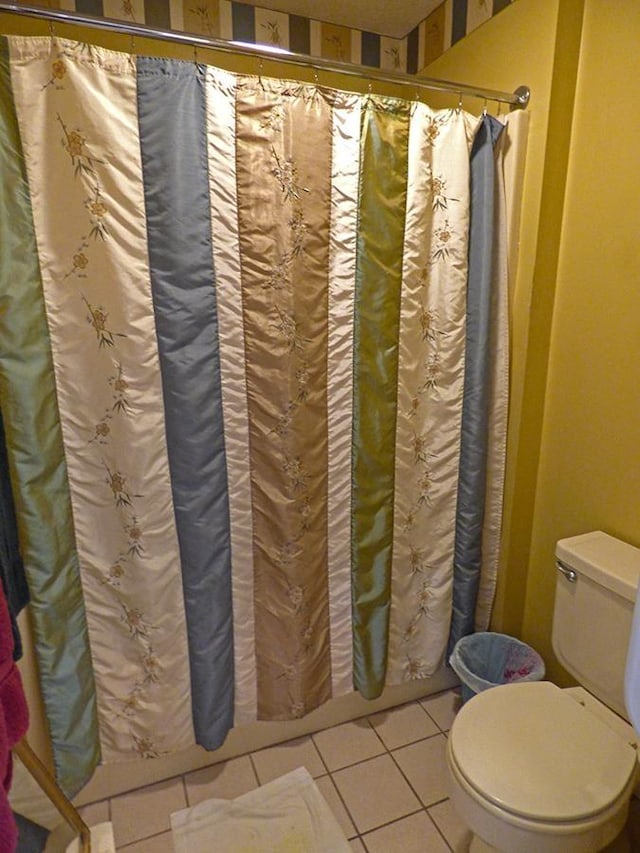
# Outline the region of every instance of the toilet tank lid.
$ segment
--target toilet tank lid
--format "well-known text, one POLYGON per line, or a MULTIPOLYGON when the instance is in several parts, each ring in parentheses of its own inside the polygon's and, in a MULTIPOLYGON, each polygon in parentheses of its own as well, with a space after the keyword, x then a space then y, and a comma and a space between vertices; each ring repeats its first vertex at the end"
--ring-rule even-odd
POLYGON ((640 549, 601 531, 595 531, 559 540, 556 546, 556 556, 562 563, 630 601, 635 601, 640 577, 640 549))

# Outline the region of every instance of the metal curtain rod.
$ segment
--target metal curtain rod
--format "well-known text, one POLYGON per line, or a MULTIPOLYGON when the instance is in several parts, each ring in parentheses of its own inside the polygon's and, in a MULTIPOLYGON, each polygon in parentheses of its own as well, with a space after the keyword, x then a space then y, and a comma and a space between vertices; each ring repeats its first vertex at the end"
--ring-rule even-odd
POLYGON ((84 26, 112 31, 136 37, 157 39, 210 49, 227 53, 276 60, 317 70, 325 70, 351 76, 363 77, 369 80, 411 86, 414 90, 423 89, 449 92, 510 104, 515 107, 526 108, 531 93, 527 86, 520 86, 514 92, 510 93, 442 80, 398 73, 386 73, 367 67, 272 49, 264 46, 232 42, 111 19, 94 17, 70 12, 0 2, 0 12, 4 12, 57 22, 84 26))

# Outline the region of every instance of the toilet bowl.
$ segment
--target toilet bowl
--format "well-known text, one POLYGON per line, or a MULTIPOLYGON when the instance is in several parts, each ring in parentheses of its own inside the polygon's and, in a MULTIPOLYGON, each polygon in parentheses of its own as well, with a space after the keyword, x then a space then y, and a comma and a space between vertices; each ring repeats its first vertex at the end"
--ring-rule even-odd
POLYGON ((557 567, 552 643, 556 657, 581 686, 563 690, 549 682, 524 682, 498 685, 476 695, 460 709, 449 732, 447 758, 453 806, 475 835, 471 850, 496 850, 505 853, 595 853, 607 847, 623 830, 638 772, 636 733, 626 721, 627 711, 640 720, 640 603, 635 607, 640 576, 640 550, 602 532, 597 531, 558 541, 556 548, 557 567), (635 666, 628 666, 627 653, 633 631, 638 635, 635 666), (625 707, 625 690, 638 708, 625 707))
POLYGON ((458 813, 477 838, 471 850, 496 850, 505 853, 595 853, 610 844, 624 828, 630 798, 636 783, 638 764, 634 738, 627 738, 600 718, 613 713, 603 706, 598 716, 550 682, 525 682, 500 686, 477 695, 460 710, 448 738, 447 756, 453 805, 458 813))

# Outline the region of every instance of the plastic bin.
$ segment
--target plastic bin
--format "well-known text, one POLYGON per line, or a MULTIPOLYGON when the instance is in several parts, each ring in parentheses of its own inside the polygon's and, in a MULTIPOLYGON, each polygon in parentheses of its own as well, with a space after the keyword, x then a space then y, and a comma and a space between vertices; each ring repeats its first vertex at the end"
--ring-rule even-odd
POLYGON ((500 685, 513 682, 543 680, 545 673, 545 664, 540 655, 531 647, 519 640, 508 635, 495 632, 479 632, 461 638, 456 644, 450 657, 450 664, 462 682, 462 703, 479 692, 500 685))

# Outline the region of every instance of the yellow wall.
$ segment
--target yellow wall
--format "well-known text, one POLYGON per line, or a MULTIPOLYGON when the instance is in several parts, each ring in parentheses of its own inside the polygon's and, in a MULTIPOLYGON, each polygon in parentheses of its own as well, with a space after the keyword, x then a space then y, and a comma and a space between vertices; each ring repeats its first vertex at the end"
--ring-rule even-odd
POLYGON ((550 677, 562 684, 570 682, 551 650, 551 629, 555 584, 554 547, 557 539, 598 528, 640 546, 640 172, 638 168, 637 107, 640 102, 640 4, 635 0, 518 0, 430 66, 424 73, 506 89, 526 82, 532 89, 530 138, 524 196, 519 269, 512 300, 513 328, 512 392, 502 569, 492 627, 520 636, 541 651, 550 677))
POLYGON ((551 346, 523 628, 524 638, 538 648, 550 663, 550 675, 564 682, 562 670, 553 662, 549 641, 554 587, 553 548, 557 538, 598 528, 640 546, 640 175, 638 151, 638 106, 640 102, 640 4, 635 0, 618 0, 614 3, 588 0, 585 10, 579 71, 551 339, 551 346))
POLYGON ((578 49, 575 36, 569 38, 566 30, 575 31, 575 19, 581 19, 581 3, 561 0, 518 0, 426 69, 427 74, 511 91, 523 83, 531 88, 529 144, 524 182, 518 270, 511 287, 512 344, 511 349, 511 392, 504 527, 500 574, 492 627, 517 635, 521 635, 527 585, 530 539, 545 386, 550 323, 564 189, 563 171, 568 160, 570 123, 578 49))

